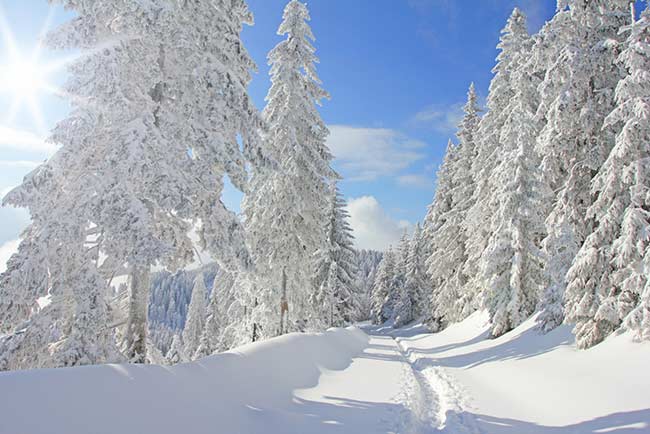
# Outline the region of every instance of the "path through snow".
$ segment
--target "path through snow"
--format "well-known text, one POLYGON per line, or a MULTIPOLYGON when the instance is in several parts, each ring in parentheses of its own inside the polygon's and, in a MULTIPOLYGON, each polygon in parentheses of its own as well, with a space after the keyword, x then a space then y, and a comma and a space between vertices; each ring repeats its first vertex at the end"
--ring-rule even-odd
POLYGON ((352 433, 375 433, 424 434, 436 432, 438 411, 436 395, 425 380, 422 374, 414 370, 395 340, 389 336, 371 335, 368 346, 354 359, 349 367, 341 371, 325 371, 321 376, 319 383, 313 387, 296 391, 297 398, 321 403, 334 404, 326 408, 330 413, 326 418, 328 423, 340 426, 340 430, 331 432, 352 433), (359 411, 356 417, 339 418, 337 412, 339 407, 355 407, 372 411, 359 411))

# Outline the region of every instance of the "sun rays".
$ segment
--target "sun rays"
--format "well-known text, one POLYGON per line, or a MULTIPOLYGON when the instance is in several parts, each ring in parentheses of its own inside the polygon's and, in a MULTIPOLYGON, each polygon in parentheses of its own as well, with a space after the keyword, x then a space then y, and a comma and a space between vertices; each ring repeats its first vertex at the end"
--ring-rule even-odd
POLYGON ((54 7, 50 7, 47 17, 39 32, 38 43, 29 51, 20 50, 10 24, 7 19, 0 5, 0 32, 2 47, 0 53, 0 96, 8 102, 7 107, 2 109, 2 117, 0 123, 7 125, 13 124, 19 114, 26 110, 39 133, 45 136, 47 129, 46 123, 43 116, 41 98, 47 94, 62 94, 61 90, 51 81, 55 73, 63 69, 70 59, 45 60, 43 55, 44 43, 47 32, 51 30, 54 13, 54 7))

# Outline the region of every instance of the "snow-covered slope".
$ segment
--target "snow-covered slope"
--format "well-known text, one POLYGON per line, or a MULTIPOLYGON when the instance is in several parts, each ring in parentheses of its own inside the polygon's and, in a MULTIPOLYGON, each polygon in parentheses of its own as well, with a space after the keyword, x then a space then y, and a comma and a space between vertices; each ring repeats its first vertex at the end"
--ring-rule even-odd
POLYGON ((536 333, 534 318, 499 339, 486 339, 489 327, 485 313, 478 313, 434 336, 418 325, 396 330, 364 326, 370 337, 357 328, 331 330, 323 334, 291 334, 190 363, 172 367, 120 365, 0 373, 0 434, 262 434, 434 434, 519 434, 602 433, 633 434, 650 433, 650 343, 633 343, 627 335, 615 336, 589 350, 576 350, 569 327, 562 327, 545 336, 536 333))
POLYGON ((308 416, 316 410, 307 403, 299 401, 294 395, 295 389, 308 389, 317 385, 322 372, 343 370, 351 364, 353 357, 367 347, 368 337, 356 328, 330 330, 323 334, 293 334, 246 346, 230 352, 206 358, 200 361, 171 367, 126 365, 113 365, 0 373, 0 434, 172 434, 292 432, 310 432, 311 426, 328 426, 316 416, 308 416), (273 427, 289 427, 289 431, 274 431, 273 427))
POLYGON ((486 313, 477 313, 461 323, 452 326, 440 333, 397 338, 398 342, 416 369, 424 375, 438 392, 442 419, 447 419, 448 433, 461 432, 461 426, 472 427, 468 432, 496 434, 571 433, 650 433, 650 343, 636 343, 627 335, 614 336, 590 350, 576 350, 570 326, 562 326, 546 335, 539 335, 535 329, 534 317, 513 331, 497 339, 486 339, 489 329, 486 313))

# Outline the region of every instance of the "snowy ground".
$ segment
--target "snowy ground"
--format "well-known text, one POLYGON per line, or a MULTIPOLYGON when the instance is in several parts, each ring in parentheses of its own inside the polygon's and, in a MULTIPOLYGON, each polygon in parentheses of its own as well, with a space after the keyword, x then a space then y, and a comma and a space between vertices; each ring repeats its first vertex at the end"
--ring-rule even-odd
POLYGON ((394 331, 364 327, 371 337, 357 329, 337 330, 320 335, 290 335, 176 367, 138 366, 110 366, 0 373, 0 434, 108 434, 249 433, 253 434, 368 433, 480 433, 493 434, 580 433, 650 433, 650 344, 632 344, 626 336, 615 337, 589 351, 575 351, 569 329, 563 328, 541 338, 532 329, 532 321, 500 339, 486 340, 485 315, 477 314, 437 335, 423 334, 422 328, 415 327, 394 331))
POLYGON ((633 343, 628 335, 616 336, 589 350, 576 350, 570 327, 563 326, 542 337, 536 332, 534 318, 513 331, 497 339, 485 339, 488 333, 487 314, 477 313, 462 323, 454 325, 439 334, 396 338, 416 370, 422 373, 440 396, 441 419, 446 420, 448 432, 463 432, 462 427, 470 428, 467 432, 498 434, 600 433, 650 433, 650 343, 633 343))

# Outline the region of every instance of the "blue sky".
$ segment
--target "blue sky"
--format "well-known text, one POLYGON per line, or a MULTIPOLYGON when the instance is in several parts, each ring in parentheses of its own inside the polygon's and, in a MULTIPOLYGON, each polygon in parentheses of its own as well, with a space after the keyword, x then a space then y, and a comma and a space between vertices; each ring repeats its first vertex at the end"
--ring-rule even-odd
MULTIPOLYGON (((468 2, 455 0, 313 0, 309 2, 320 63, 318 69, 324 86, 333 96, 321 109, 322 116, 332 131, 330 145, 338 158, 334 165, 346 177, 340 187, 352 202, 353 224, 361 247, 381 248, 394 241, 404 226, 422 219, 434 193, 435 171, 441 160, 448 138, 452 137, 469 84, 474 81, 481 96, 486 95, 494 62, 499 33, 514 6, 519 6, 530 16, 530 30, 537 30, 553 13, 556 0, 485 0, 468 2)), ((8 112, 15 95, 0 84, 0 193, 18 184, 35 162, 44 160, 53 149, 42 146, 40 140, 57 121, 65 117, 69 106, 54 95, 39 91, 38 104, 43 120, 35 119, 26 103, 11 119, 8 112)), ((249 89, 260 110, 269 85, 266 54, 280 39, 276 34, 285 2, 273 0, 248 0, 249 6, 255 15, 256 25, 243 31, 244 41, 260 69, 249 89)), ((0 26, 11 29, 21 53, 26 57, 36 47, 40 31, 50 15, 52 25, 60 24, 72 16, 58 8, 51 9, 45 0, 0 1, 0 7, 5 20, 0 26)), ((16 238, 27 221, 26 212, 0 208, 0 245, 16 238)), ((0 68, 13 60, 4 42, 0 48, 0 68)), ((62 58, 65 54, 44 50, 42 64, 62 58)), ((239 195, 229 190, 224 198, 231 208, 237 208, 239 195)), ((55 85, 65 80, 65 71, 58 71, 47 79, 55 85)))

